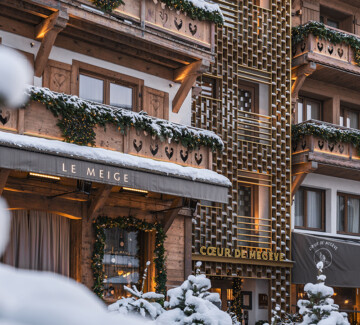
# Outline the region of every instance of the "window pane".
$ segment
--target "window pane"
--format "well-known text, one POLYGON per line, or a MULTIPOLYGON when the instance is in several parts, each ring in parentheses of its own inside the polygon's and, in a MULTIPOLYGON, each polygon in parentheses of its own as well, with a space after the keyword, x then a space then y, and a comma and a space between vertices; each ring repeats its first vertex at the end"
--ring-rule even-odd
POLYGON ((348 232, 355 233, 359 233, 359 228, 360 208, 360 199, 354 198, 348 198, 347 215, 348 228, 348 232))
POLYGON ((322 228, 321 222, 322 214, 322 197, 321 192, 320 192, 308 190, 306 191, 307 205, 306 209, 307 213, 307 227, 312 228, 322 228))
POLYGON ((298 104, 297 111, 298 123, 304 122, 303 121, 303 103, 299 101, 298 104))
POLYGON ((316 102, 308 102, 307 105, 307 119, 311 119, 320 120, 320 104, 316 102))
POLYGON ((252 112, 252 95, 251 91, 244 89, 240 89, 239 92, 239 106, 240 110, 250 112, 252 112))
POLYGON ((251 216, 251 187, 241 186, 239 186, 238 191, 238 216, 251 216))
POLYGON ((327 21, 327 25, 334 28, 339 28, 339 22, 328 18, 327 21))
POLYGON ((340 231, 344 231, 344 206, 345 208, 344 202, 345 200, 343 196, 338 196, 338 200, 337 209, 338 207, 337 214, 337 230, 340 231))
POLYGON ((100 79, 93 78, 85 75, 80 74, 79 87, 79 96, 84 99, 100 103, 103 103, 103 89, 104 81, 100 79))
POLYGON ((126 296, 127 294, 123 289, 123 285, 134 284, 139 281, 140 262, 138 256, 139 243, 138 238, 139 233, 136 231, 128 231, 118 228, 113 228, 109 229, 105 229, 105 237, 106 235, 103 262, 103 268, 105 277, 104 286, 104 298, 111 299, 119 299, 120 296, 126 296))
POLYGON ((340 126, 345 126, 344 123, 344 109, 341 109, 340 112, 340 126))
POLYGON ((133 89, 131 88, 116 84, 112 83, 110 83, 110 105, 114 106, 119 107, 125 108, 129 110, 132 110, 133 105, 132 101, 133 97, 133 89))
POLYGON ((357 130, 359 123, 358 116, 358 112, 352 111, 348 111, 348 127, 352 128, 356 128, 357 130))
POLYGON ((304 191, 301 189, 300 189, 296 192, 295 197, 295 226, 302 227, 304 226, 304 191))

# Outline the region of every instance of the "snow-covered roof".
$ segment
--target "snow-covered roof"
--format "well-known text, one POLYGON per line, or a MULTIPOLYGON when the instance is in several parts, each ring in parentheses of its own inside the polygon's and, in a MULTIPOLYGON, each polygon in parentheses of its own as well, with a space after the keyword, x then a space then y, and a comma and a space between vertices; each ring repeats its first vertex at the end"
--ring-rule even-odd
POLYGON ((149 158, 145 158, 110 150, 77 145, 63 142, 56 140, 51 140, 35 137, 9 133, 0 131, 0 145, 22 149, 35 152, 55 154, 55 155, 106 164, 126 168, 158 173, 164 175, 188 179, 194 181, 223 186, 227 187, 231 186, 231 182, 226 177, 208 169, 202 169, 190 167, 186 167, 173 163, 160 161, 149 158))

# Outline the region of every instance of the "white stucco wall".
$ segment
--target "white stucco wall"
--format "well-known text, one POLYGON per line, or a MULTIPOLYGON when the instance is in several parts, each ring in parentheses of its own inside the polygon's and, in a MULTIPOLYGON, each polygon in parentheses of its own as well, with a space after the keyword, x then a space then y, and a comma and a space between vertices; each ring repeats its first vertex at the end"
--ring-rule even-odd
MULTIPOLYGON (((347 235, 337 234, 337 193, 339 192, 357 195, 360 195, 360 182, 351 180, 311 173, 312 174, 307 175, 302 185, 303 186, 315 188, 325 190, 325 230, 327 235, 331 235, 332 237, 347 238, 358 238, 358 236, 353 236, 347 235)), ((326 233, 322 232, 296 229, 293 231, 299 232, 303 232, 323 235, 326 233)), ((292 213, 291 224, 293 230, 295 226, 294 210, 295 212, 295 201, 292 207, 292 213)))
MULTIPOLYGON (((69 64, 74 60, 80 61, 89 64, 135 77, 144 80, 144 85, 159 90, 164 91, 169 93, 169 119, 170 121, 187 125, 191 125, 191 91, 189 92, 178 114, 172 113, 172 101, 181 84, 161 78, 132 69, 105 61, 54 46, 51 51, 50 55, 50 59, 69 64)), ((26 52, 36 55, 40 45, 38 41, 0 30, 0 36, 2 39, 2 44, 26 52)), ((35 77, 34 80, 34 86, 42 86, 42 79, 35 77)))

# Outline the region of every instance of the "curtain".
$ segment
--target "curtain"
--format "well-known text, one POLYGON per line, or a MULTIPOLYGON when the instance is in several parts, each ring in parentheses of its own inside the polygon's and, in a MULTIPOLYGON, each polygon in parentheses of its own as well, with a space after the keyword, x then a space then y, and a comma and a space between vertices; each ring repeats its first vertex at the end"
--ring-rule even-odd
POLYGON ((322 208, 322 203, 321 194, 320 192, 312 191, 308 190, 307 192, 306 190, 307 198, 307 221, 308 225, 307 226, 311 228, 321 228, 322 208))
POLYGON ((360 200, 355 198, 350 198, 349 196, 348 201, 348 231, 352 233, 359 233, 359 227, 360 209, 360 200))
POLYGON ((26 269, 48 271, 58 273, 69 277, 70 247, 70 223, 68 219, 64 217, 46 212, 40 211, 30 211, 18 210, 13 212, 11 237, 9 244, 3 258, 4 263, 20 268, 26 269))

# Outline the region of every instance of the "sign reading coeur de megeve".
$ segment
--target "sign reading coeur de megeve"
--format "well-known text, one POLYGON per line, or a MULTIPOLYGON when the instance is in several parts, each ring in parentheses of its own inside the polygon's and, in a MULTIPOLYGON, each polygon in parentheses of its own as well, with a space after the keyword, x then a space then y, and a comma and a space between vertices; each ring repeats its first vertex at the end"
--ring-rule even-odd
POLYGON ((223 257, 243 259, 247 259, 267 261, 285 261, 285 254, 269 251, 260 251, 241 249, 234 249, 217 247, 213 247, 209 246, 209 247, 202 246, 200 249, 200 254, 206 256, 223 257))

